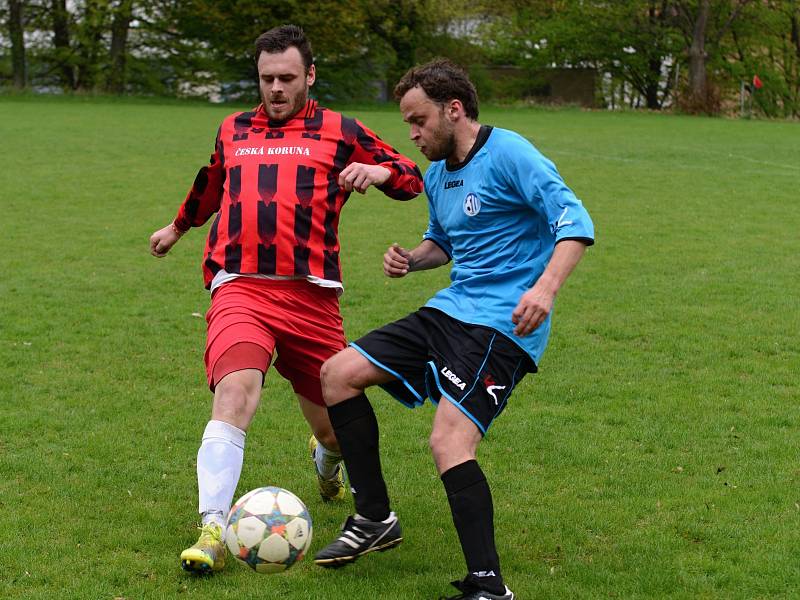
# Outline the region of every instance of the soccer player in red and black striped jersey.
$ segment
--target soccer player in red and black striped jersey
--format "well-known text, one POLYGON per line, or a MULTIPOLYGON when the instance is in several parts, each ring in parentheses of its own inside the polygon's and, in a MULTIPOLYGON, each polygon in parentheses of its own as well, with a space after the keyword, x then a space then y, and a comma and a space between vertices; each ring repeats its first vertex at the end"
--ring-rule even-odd
POLYGON ((363 194, 372 185, 395 200, 409 200, 422 192, 422 176, 415 163, 392 148, 360 122, 319 106, 308 94, 316 78, 310 44, 300 28, 288 25, 272 29, 256 39, 256 55, 262 103, 252 111, 232 114, 220 126, 209 165, 200 170, 174 221, 150 236, 151 254, 162 258, 189 228, 202 226, 216 213, 206 241, 203 265, 205 284, 211 292, 205 360, 209 388, 214 392, 211 419, 207 424, 197 458, 199 505, 203 525, 198 543, 181 553, 182 568, 195 572, 217 571, 224 565, 224 525, 241 471, 246 431, 259 403, 264 377, 274 353, 276 370, 291 383, 313 434, 309 443, 323 499, 341 499, 344 494, 341 454, 322 398, 319 373, 322 363, 346 346, 338 302, 342 289, 338 225, 341 209, 353 190, 363 194))

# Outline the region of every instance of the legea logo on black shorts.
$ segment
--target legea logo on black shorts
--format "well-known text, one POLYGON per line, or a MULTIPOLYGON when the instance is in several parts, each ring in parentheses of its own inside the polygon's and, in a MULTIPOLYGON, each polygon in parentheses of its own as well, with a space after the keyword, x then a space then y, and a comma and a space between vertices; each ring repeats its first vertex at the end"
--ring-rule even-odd
POLYGON ((464 200, 463 207, 464 213, 468 216, 474 216, 478 214, 481 207, 481 203, 479 197, 473 193, 468 193, 464 200))
POLYGON ((440 372, 450 381, 457 387, 462 391, 464 391, 466 384, 446 366, 443 366, 440 372))

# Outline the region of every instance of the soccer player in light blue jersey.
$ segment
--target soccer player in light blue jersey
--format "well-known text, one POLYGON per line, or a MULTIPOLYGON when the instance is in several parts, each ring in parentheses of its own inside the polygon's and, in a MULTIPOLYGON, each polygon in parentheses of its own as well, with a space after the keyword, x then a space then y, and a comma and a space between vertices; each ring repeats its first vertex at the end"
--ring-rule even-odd
POLYGON ((379 459, 377 421, 364 389, 377 383, 410 408, 430 398, 437 406, 429 443, 446 492, 467 566, 467 577, 453 583, 464 600, 514 600, 502 577, 494 537, 492 496, 487 481, 476 459, 477 446, 496 417, 505 409, 515 385, 529 372, 535 372, 547 343, 555 296, 595 236, 590 216, 551 163, 529 141, 512 131, 479 124, 477 93, 463 70, 447 60, 438 60, 410 70, 394 88, 404 120, 410 125, 410 137, 432 163, 423 180, 429 201, 429 224, 421 243, 411 251, 393 244, 384 255, 384 274, 393 278, 452 262, 450 286, 436 293, 421 310, 365 335, 327 361, 322 368, 323 394, 350 478, 357 513, 348 518, 339 537, 316 555, 315 563, 328 567, 346 565, 369 551, 390 549, 402 540, 399 522, 390 505, 379 459))

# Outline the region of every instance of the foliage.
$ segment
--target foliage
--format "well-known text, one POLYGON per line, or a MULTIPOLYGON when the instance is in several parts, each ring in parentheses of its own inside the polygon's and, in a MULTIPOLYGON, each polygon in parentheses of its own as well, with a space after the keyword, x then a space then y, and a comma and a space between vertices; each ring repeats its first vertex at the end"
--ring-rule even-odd
POLYGON ((796 67, 800 52, 796 31, 799 11, 797 0, 778 0, 767 2, 740 0, 638 0, 614 3, 601 1, 533 0, 522 2, 502 0, 479 4, 476 9, 482 20, 480 37, 493 63, 514 65, 531 73, 554 66, 593 67, 611 80, 603 89, 605 105, 614 106, 619 84, 631 106, 643 105, 654 110, 673 103, 679 95, 686 107, 698 102, 701 111, 722 95, 728 98, 737 98, 741 76, 756 66, 769 77, 769 91, 760 95, 759 104, 767 114, 775 115, 778 104, 786 117, 798 113, 797 90, 800 83, 796 67), (701 72, 696 74, 697 62, 692 59, 701 5, 707 5, 708 17, 702 30, 701 72), (696 80, 708 87, 708 96, 692 90, 696 80))
POLYGON ((671 97, 670 78, 664 78, 664 71, 669 69, 669 58, 676 53, 676 36, 662 2, 655 0, 637 0, 622 3, 594 2, 557 2, 538 0, 524 3, 506 2, 486 8, 487 20, 483 30, 484 39, 493 39, 491 58, 496 62, 516 65, 532 73, 554 66, 588 67, 593 68, 629 85, 636 93, 646 99, 647 108, 659 108, 671 97))
POLYGON ((739 60, 728 60, 724 66, 732 82, 744 81, 748 83, 756 105, 766 115, 774 117, 800 117, 800 2, 796 0, 769 0, 769 10, 754 12, 753 18, 740 20, 734 27, 731 53, 739 60), (752 85, 753 75, 759 75, 764 87, 756 90, 752 85))
MULTIPOLYGON (((344 7, 338 0, 70 0, 31 0, 22 4, 29 80, 33 89, 204 97, 253 103, 258 98, 252 49, 254 39, 267 28, 290 21, 303 26, 311 38, 319 68, 316 94, 328 102, 376 98, 382 88, 388 93, 408 67, 438 55, 451 58, 469 69, 483 98, 516 99, 541 86, 551 68, 593 68, 598 74, 600 104, 611 107, 624 106, 654 109, 681 106, 691 112, 734 111, 742 83, 761 73, 765 88, 754 96, 756 109, 769 116, 800 116, 800 0, 631 0, 624 2, 581 0, 353 0, 344 7), (517 68, 516 76, 500 79, 492 75, 500 66, 517 68)), ((8 0, 0 0, 0 85, 11 85, 18 68, 11 65, 8 0)))

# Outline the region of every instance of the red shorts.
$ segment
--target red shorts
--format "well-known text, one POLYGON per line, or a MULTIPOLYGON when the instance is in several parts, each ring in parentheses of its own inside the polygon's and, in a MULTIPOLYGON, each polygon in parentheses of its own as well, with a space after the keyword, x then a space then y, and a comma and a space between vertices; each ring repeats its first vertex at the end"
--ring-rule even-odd
POLYGON ((256 368, 266 375, 273 353, 277 351, 276 370, 291 383, 295 392, 323 407, 320 381, 320 370, 323 362, 346 346, 336 289, 318 286, 305 280, 275 280, 241 277, 222 285, 213 292, 210 307, 206 315, 207 331, 205 363, 209 387, 213 391, 217 383, 228 373, 247 368, 256 368))

